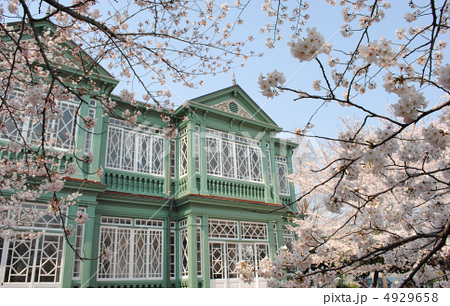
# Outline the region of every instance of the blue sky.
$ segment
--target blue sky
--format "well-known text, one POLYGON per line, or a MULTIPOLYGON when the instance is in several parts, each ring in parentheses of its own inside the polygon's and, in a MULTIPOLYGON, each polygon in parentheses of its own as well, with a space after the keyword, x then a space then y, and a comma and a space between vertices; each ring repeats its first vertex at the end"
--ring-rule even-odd
MULTIPOLYGON (((285 73, 287 81, 286 86, 297 89, 311 90, 312 81, 320 78, 318 67, 314 61, 309 63, 302 63, 291 57, 287 44, 291 39, 289 25, 283 25, 284 40, 277 42, 275 49, 269 49, 264 45, 267 33, 259 34, 259 28, 271 21, 261 9, 261 1, 252 1, 243 14, 244 23, 232 34, 231 39, 245 39, 251 35, 256 39, 247 46, 247 50, 253 50, 257 53, 264 52, 264 57, 249 58, 243 67, 234 68, 232 72, 198 78, 204 81, 204 85, 193 89, 168 81, 164 87, 172 91, 172 100, 177 106, 185 101, 232 85, 232 73, 235 73, 237 82, 276 123, 283 128, 291 131, 298 127, 303 128, 311 116, 321 104, 321 101, 302 100, 294 102, 295 94, 284 93, 270 100, 261 95, 257 82, 260 73, 267 74, 275 69, 285 73)), ((309 1, 310 7, 307 12, 311 16, 305 27, 315 27, 323 34, 324 38, 332 43, 333 48, 348 49, 347 45, 359 37, 356 33, 352 39, 343 39, 339 31, 343 21, 341 16, 342 6, 330 6, 324 0, 320 1, 309 1)), ((351 109, 332 103, 324 107, 318 112, 313 121, 315 128, 311 131, 316 135, 332 137, 336 136, 340 125, 340 117, 349 117, 354 118, 362 116, 351 109)), ((404 21, 403 16, 409 10, 407 6, 408 0, 397 1, 390 1, 392 8, 385 11, 386 17, 382 22, 373 26, 371 40, 378 39, 383 36, 394 41, 396 28, 404 27, 408 30, 409 25, 404 21)), ((378 89, 367 93, 358 100, 364 106, 379 112, 384 112, 387 103, 396 101, 396 96, 389 95, 382 90, 382 82, 381 77, 377 82, 378 89)), ((326 64, 327 55, 321 55, 320 59, 326 64)), ((295 1, 286 1, 287 5, 295 5, 295 1)), ((125 83, 121 84, 118 89, 126 87, 125 83)), ((430 96, 431 99, 439 99, 439 96, 430 96)), ((137 92, 136 96, 139 100, 142 95, 137 92)))

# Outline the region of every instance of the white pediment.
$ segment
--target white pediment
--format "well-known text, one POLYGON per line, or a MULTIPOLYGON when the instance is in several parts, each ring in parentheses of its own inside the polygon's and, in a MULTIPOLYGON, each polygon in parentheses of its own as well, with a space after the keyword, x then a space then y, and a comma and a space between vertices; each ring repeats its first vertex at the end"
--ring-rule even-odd
POLYGON ((228 113, 237 115, 246 118, 255 120, 254 119, 254 117, 249 113, 237 102, 233 99, 231 99, 226 101, 216 104, 212 106, 214 108, 228 113))

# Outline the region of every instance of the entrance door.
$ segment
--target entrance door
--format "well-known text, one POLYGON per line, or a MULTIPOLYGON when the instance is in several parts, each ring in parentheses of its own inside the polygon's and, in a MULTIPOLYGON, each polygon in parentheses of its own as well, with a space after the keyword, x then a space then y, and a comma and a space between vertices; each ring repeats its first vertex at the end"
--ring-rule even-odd
POLYGON ((262 288, 266 287, 266 280, 256 275, 252 284, 246 284, 240 279, 238 271, 238 264, 242 261, 252 265, 258 266, 259 261, 270 255, 269 254, 269 244, 252 243, 218 242, 210 242, 210 288, 262 288))

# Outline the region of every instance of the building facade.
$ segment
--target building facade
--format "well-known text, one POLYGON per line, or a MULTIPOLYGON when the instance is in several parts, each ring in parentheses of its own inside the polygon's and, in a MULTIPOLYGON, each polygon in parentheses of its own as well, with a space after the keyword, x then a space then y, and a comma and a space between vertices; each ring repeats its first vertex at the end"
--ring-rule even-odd
MULTIPOLYGON (((238 262, 245 261, 256 265, 264 258, 273 256, 277 249, 293 238, 284 228, 288 216, 295 212, 295 205, 285 206, 295 200, 294 186, 288 179, 288 174, 292 173, 291 157, 296 144, 275 137, 281 130, 237 84, 186 102, 175 111, 178 135, 170 140, 164 136, 165 123, 156 109, 148 109, 142 104, 133 106, 110 93, 118 82, 102 69, 91 75, 102 92, 116 102, 118 111, 137 108, 142 114, 134 126, 118 118, 103 116, 104 111, 102 105, 87 95, 83 98, 90 103, 81 105, 80 115, 97 118, 98 122, 94 129, 77 129, 75 139, 65 136, 76 127, 75 113, 80 101, 57 101, 64 115, 52 122, 57 137, 53 150, 67 152, 58 162, 63 167, 74 161, 71 150, 95 154, 92 164, 83 164, 73 177, 67 179, 61 195, 77 191, 82 194, 75 205, 69 207, 67 213, 74 218, 79 210, 87 213, 89 220, 83 224, 77 224, 72 220, 65 221, 76 229, 68 240, 78 253, 90 260, 80 260, 65 239, 57 218, 46 214, 20 229, 45 232, 38 240, 10 240, 0 238, 0 287, 245 287, 238 274, 238 262), (104 172, 101 180, 94 171, 101 166, 104 172), (105 249, 111 252, 111 258, 101 256, 105 249)), ((24 204, 21 209, 47 210, 49 198, 42 197, 36 202, 24 204)), ((6 142, 17 136, 17 130, 3 118, 7 128, 0 137, 0 141, 6 142)), ((33 123, 22 124, 24 135, 35 135, 33 123)), ((264 280, 258 278, 252 286, 265 286, 264 280)), ((66 72, 77 68, 66 66, 66 72)), ((2 158, 8 157, 8 152, 2 152, 2 158)))

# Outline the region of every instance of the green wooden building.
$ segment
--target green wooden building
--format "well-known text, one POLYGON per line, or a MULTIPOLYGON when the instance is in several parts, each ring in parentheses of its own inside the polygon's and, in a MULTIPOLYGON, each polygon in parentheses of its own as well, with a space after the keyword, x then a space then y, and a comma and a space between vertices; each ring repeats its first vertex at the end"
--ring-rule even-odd
MULTIPOLYGON (((98 118, 98 125, 92 130, 77 130, 75 139, 62 137, 75 127, 74 112, 80 101, 57 101, 64 114, 54 122, 57 138, 54 149, 64 151, 94 152, 94 163, 83 165, 85 172, 93 171, 102 166, 104 174, 100 180, 97 175, 80 171, 66 181, 62 194, 77 191, 82 194, 76 205, 70 207, 68 214, 75 217, 79 210, 86 212, 90 218, 84 225, 68 221, 76 230, 70 241, 82 256, 93 259, 81 261, 67 245, 57 219, 47 215, 24 227, 23 230, 46 231, 38 240, 14 240, 0 239, 0 287, 245 287, 238 274, 237 265, 242 260, 256 264, 263 258, 273 256, 277 249, 293 238, 284 228, 287 216, 296 212, 282 206, 295 200, 294 187, 286 175, 292 172, 291 156, 297 144, 275 137, 281 130, 237 84, 188 101, 176 110, 178 134, 174 139, 164 137, 165 123, 156 109, 145 109, 143 103, 133 106, 110 93, 119 82, 101 67, 91 77, 104 94, 116 102, 119 110, 138 108, 142 113, 135 126, 113 117, 104 117, 102 105, 87 95, 84 100, 91 103, 81 105, 81 115, 98 118), (104 249, 111 250, 110 260, 100 256, 104 249)), ((46 197, 25 205, 21 208, 47 209, 46 197)), ((12 128, 0 135, 0 141, 7 141, 17 133, 12 128)), ((63 167, 74 160, 68 152, 59 162, 63 167)), ((68 65, 60 69, 76 75, 76 67, 68 65)), ((265 287, 265 280, 258 278, 252 286, 265 287)), ((23 130, 32 129, 32 124, 24 123, 23 130)), ((3 152, 2 159, 9 153, 3 152)))

